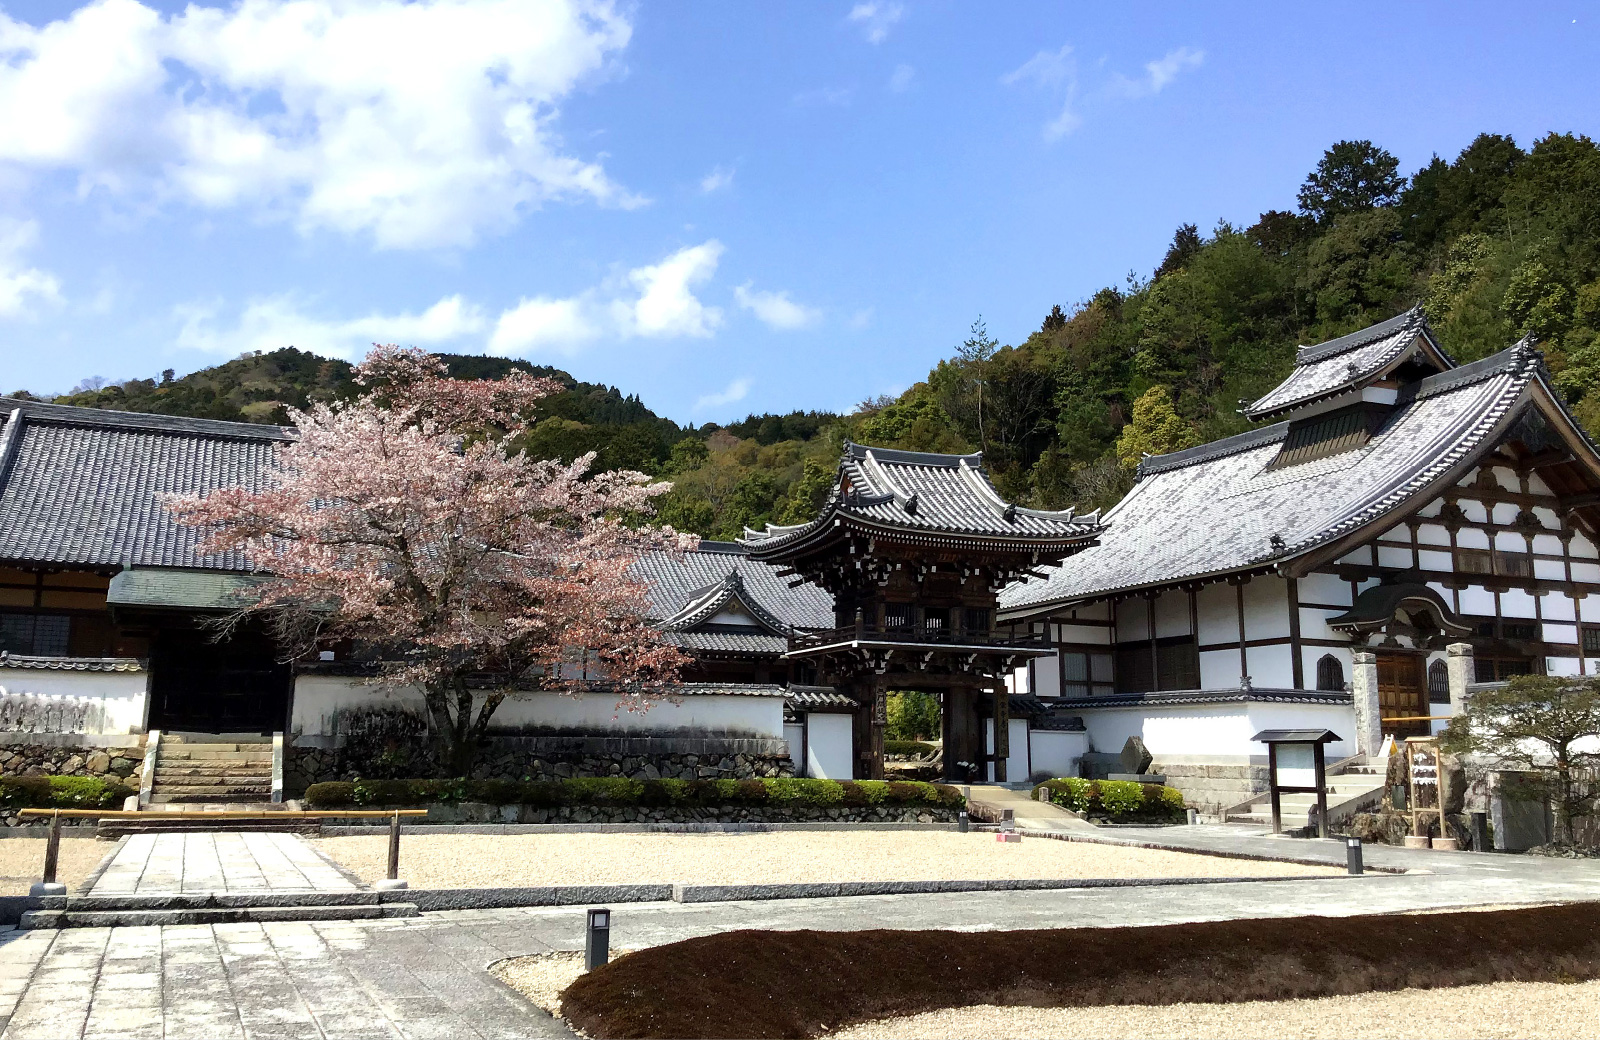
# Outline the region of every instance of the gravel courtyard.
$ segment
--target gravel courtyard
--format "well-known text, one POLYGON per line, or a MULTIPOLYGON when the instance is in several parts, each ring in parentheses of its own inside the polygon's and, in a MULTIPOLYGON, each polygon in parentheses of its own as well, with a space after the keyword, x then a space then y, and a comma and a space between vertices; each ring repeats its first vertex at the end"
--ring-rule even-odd
POLYGON ((841 1040, 960 1040, 979 1036, 995 1040, 1084 1040, 1135 1036, 1152 1040, 1225 1040, 1236 1037, 1270 1037, 1294 1040, 1353 1038, 1483 1038, 1548 1038, 1552 1040, 1587 1040, 1600 1029, 1600 981, 1565 985, 1554 983, 1503 983, 1423 990, 1418 989, 1291 1001, 1080 1008, 974 1007, 942 1011, 859 1025, 828 1034, 841 1040))
MULTIPOLYGON (((26 895, 31 885, 41 879, 46 843, 44 838, 7 838, 0 840, 0 895, 26 895)), ((100 862, 116 848, 116 844, 89 838, 64 838, 60 841, 57 880, 67 885, 69 891, 74 891, 100 862)))
MULTIPOLYGON (((624 883, 741 884, 897 880, 1034 879, 1317 876, 1343 873, 1333 868, 1033 838, 1017 843, 998 843, 991 834, 927 831, 895 832, 794 831, 738 834, 527 834, 497 835, 405 833, 402 840, 400 872, 414 887, 443 888, 624 883)), ((328 855, 369 882, 385 876, 387 835, 322 838, 315 844, 328 855)))

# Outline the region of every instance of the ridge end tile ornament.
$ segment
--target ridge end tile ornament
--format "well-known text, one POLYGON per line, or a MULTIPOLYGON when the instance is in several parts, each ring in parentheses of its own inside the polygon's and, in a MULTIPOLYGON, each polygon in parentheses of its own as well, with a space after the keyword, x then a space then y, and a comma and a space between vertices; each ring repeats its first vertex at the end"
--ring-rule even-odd
POLYGON ((1098 514, 1028 509, 1003 500, 982 470, 982 456, 920 453, 845 443, 833 489, 817 517, 807 523, 747 531, 741 540, 752 559, 780 566, 835 596, 837 629, 792 634, 786 658, 815 667, 819 680, 851 693, 858 706, 855 731, 860 779, 881 779, 887 691, 905 689, 936 693, 942 701, 947 781, 1007 780, 1010 705, 1004 677, 1022 662, 1054 652, 1043 634, 996 628, 999 590, 1095 543, 1105 527, 1098 514))

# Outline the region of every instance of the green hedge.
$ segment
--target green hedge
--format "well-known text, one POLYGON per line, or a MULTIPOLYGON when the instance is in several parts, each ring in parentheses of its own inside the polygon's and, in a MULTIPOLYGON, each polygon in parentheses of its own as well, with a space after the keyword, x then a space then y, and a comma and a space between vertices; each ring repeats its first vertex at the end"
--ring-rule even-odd
POLYGON ((1159 784, 1131 781, 1091 780, 1079 778, 1065 778, 1046 781, 1035 788, 1034 798, 1040 799, 1039 791, 1048 791, 1048 801, 1082 813, 1107 816, 1114 820, 1130 819, 1147 820, 1178 820, 1185 816, 1184 797, 1179 790, 1159 784))
POLYGON ((710 808, 762 806, 793 807, 931 806, 958 810, 966 804, 960 790, 948 785, 903 781, 840 781, 792 778, 733 780, 636 780, 612 777, 569 779, 554 782, 442 780, 364 780, 312 784, 306 791, 305 802, 311 808, 401 807, 469 801, 501 805, 526 805, 541 808, 564 806, 616 807, 620 806, 710 808))
POLYGON ((28 808, 75 808, 120 809, 126 797, 138 792, 115 780, 81 776, 0 776, 0 807, 13 809, 28 808))
POLYGON ((935 753, 936 749, 934 745, 922 741, 908 740, 886 740, 884 744, 885 755, 924 756, 930 756, 935 753))

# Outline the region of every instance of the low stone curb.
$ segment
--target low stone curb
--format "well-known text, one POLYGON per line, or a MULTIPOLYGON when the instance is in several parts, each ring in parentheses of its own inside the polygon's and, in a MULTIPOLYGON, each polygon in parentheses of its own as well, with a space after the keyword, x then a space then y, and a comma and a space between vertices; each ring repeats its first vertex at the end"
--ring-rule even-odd
POLYGON ((414 904, 422 911, 486 909, 642 902, 661 902, 673 900, 675 886, 670 884, 608 885, 582 885, 506 888, 417 889, 386 893, 395 899, 414 904))
POLYGON ((1155 887, 1274 881, 1341 880, 1337 875, 1324 878, 1297 876, 1259 877, 1135 878, 1084 879, 988 879, 982 880, 812 883, 760 885, 674 885, 672 900, 682 903, 720 902, 889 895, 1155 887))
MULTIPOLYGON (((1342 858, 1343 846, 1340 846, 1340 858, 1332 854, 1322 859, 1306 856, 1272 855, 1241 850, 1222 850, 1194 845, 1103 835, 1080 831, 1048 831, 1018 828, 1018 832, 1028 837, 1174 852, 1265 862, 1280 862, 1328 868, 1344 867, 1345 863, 1342 858)), ((1375 865, 1369 862, 1364 864, 1364 871, 1395 875, 1407 873, 1406 868, 1375 865)))
MULTIPOLYGON (((759 833, 784 831, 956 831, 957 823, 879 822, 745 822, 538 824, 437 824, 407 820, 401 826, 405 834, 489 834, 662 833, 759 833)), ((390 823, 380 820, 373 824, 322 826, 321 837, 369 836, 375 833, 386 833, 390 823)))

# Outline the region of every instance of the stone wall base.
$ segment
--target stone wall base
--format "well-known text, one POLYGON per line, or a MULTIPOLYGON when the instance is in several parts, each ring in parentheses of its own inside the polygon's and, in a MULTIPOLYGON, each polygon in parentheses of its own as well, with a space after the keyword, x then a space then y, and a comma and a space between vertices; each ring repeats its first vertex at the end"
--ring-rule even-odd
MULTIPOLYGON (((427 819, 421 824, 463 824, 724 823, 750 822, 755 823, 839 822, 844 823, 925 823, 956 822, 957 810, 934 806, 888 807, 798 807, 786 809, 769 806, 736 808, 562 806, 551 808, 464 802, 429 806, 427 819)), ((418 824, 414 820, 407 820, 407 828, 418 824)))
POLYGON ((47 775, 116 777, 123 780, 132 779, 132 786, 136 786, 143 767, 143 746, 105 747, 20 743, 0 743, 0 776, 36 776, 47 775))
MULTIPOLYGON (((787 757, 735 753, 719 755, 680 754, 638 755, 619 753, 534 756, 514 748, 492 748, 481 753, 470 778, 547 781, 571 778, 620 776, 638 780, 664 779, 745 779, 794 776, 793 761, 787 757)), ((398 771, 390 763, 361 761, 336 748, 294 747, 286 750, 285 791, 288 797, 301 797, 309 784, 341 780, 445 776, 427 760, 411 759, 398 771)))

